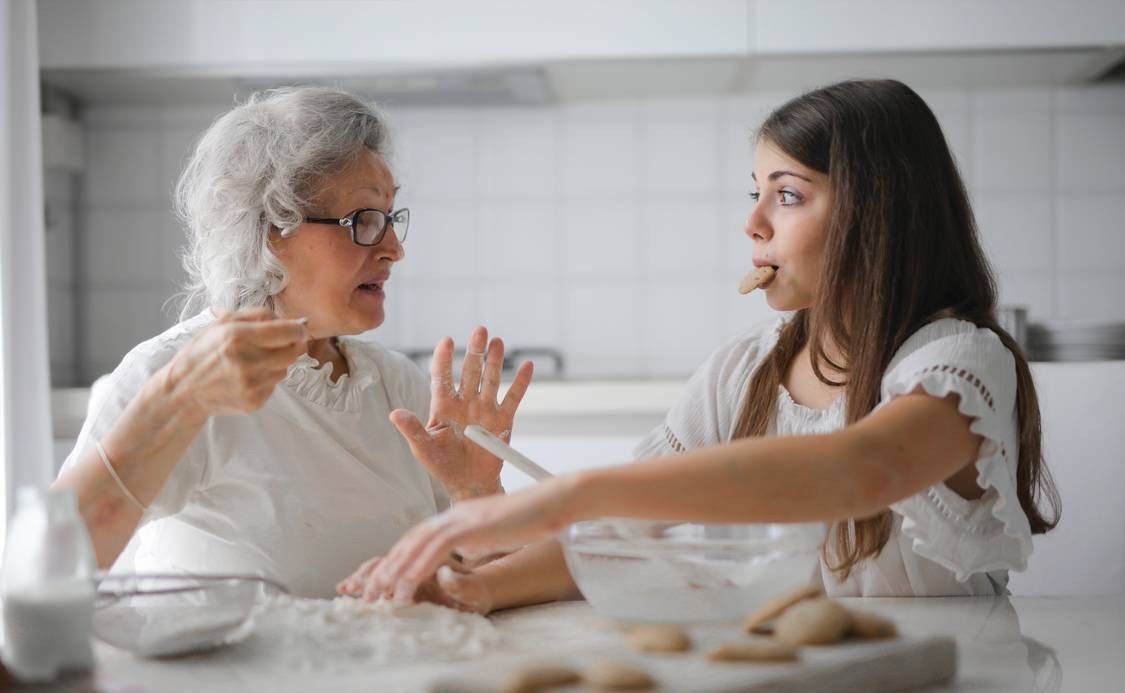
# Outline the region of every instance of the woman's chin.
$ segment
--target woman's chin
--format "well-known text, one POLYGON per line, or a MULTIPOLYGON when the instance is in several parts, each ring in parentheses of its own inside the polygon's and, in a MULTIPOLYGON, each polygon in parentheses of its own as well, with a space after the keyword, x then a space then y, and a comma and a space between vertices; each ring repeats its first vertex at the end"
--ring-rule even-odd
POLYGON ((800 310, 809 307, 810 302, 799 300, 795 297, 782 291, 772 291, 767 288, 766 293, 766 302, 773 310, 781 312, 790 312, 800 310))
POLYGON ((341 329, 336 335, 350 335, 361 334, 376 329, 385 322, 385 313, 381 307, 377 310, 351 310, 345 319, 341 321, 341 329))

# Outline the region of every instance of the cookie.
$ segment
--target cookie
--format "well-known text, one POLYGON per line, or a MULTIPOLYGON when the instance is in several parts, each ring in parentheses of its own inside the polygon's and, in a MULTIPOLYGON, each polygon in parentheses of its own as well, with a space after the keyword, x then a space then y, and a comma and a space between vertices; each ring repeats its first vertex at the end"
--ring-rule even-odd
POLYGON ((862 639, 874 639, 891 638, 897 636, 897 628, 892 621, 880 615, 869 612, 850 609, 849 614, 851 622, 849 634, 854 637, 862 639))
POLYGON ((821 587, 814 585, 807 585, 784 595, 771 599, 746 618, 743 625, 744 629, 747 633, 762 632, 763 627, 769 622, 774 620, 790 607, 799 602, 824 595, 821 587))
POLYGON ((743 661, 776 662, 795 661, 798 657, 798 649, 792 645, 771 637, 750 637, 752 638, 725 643, 711 650, 707 656, 708 660, 715 662, 732 662, 743 661))
POLYGON ((582 678, 585 683, 595 688, 603 690, 649 690, 655 687, 655 683, 652 677, 645 671, 629 664, 609 661, 600 661, 584 670, 582 678))
POLYGON ((580 673, 574 669, 566 666, 554 664, 532 664, 519 669, 511 676, 503 690, 507 693, 533 693, 554 687, 578 683, 581 679, 580 673))
POLYGON ((785 610, 777 620, 773 631, 776 638, 795 646, 827 644, 839 641, 847 634, 851 625, 851 619, 847 610, 837 602, 824 597, 801 601, 785 610))
POLYGON ((691 648, 691 639, 683 628, 671 625, 651 624, 653 625, 639 625, 629 628, 625 637, 630 648, 639 652, 647 652, 668 653, 685 652, 691 648))
POLYGON ((772 267, 768 266, 764 266, 755 269, 744 277, 739 284, 739 294, 746 294, 767 283, 774 277, 776 270, 772 267))

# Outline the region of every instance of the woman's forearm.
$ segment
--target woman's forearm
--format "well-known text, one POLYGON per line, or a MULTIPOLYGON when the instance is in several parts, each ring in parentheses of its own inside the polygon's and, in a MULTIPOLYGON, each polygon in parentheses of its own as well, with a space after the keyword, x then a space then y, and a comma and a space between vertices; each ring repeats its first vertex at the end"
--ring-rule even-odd
MULTIPOLYGON (((147 381, 101 442, 114 469, 130 492, 146 506, 156 498, 170 474, 206 421, 207 415, 170 374, 169 366, 165 366, 147 381)), ((92 441, 77 463, 60 475, 54 486, 73 488, 77 494, 79 509, 90 533, 99 567, 109 567, 128 542, 143 514, 120 488, 106 469, 92 441)))
POLYGON ((529 546, 482 566, 475 571, 484 578, 492 597, 492 610, 577 598, 580 595, 565 563, 562 547, 556 539, 549 539, 529 546))
POLYGON ((689 519, 704 522, 792 522, 823 521, 868 516, 883 507, 887 488, 894 484, 887 465, 880 463, 869 440, 858 429, 846 429, 838 433, 813 436, 745 438, 720 447, 631 464, 582 472, 575 483, 574 521, 612 515, 671 520, 689 519))
POLYGON ((710 522, 796 522, 831 521, 866 517, 972 467, 983 439, 971 430, 972 419, 960 413, 956 394, 941 399, 918 392, 898 398, 873 414, 837 432, 824 435, 747 438, 677 456, 581 473, 567 482, 571 506, 570 521, 611 515, 710 522))

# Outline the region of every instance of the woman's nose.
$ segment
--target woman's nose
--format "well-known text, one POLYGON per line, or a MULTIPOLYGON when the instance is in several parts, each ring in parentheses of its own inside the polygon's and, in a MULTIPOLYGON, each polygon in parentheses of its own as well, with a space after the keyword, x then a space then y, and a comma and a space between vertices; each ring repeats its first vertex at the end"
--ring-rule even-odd
POLYGON ((762 210, 762 206, 756 202, 747 217, 744 228, 744 233, 753 240, 767 240, 772 237, 772 229, 762 210))
POLYGON ((405 253, 403 244, 399 240, 396 232, 393 227, 389 227, 384 234, 384 236, 374 248, 375 252, 380 258, 384 258, 394 262, 402 259, 405 253))

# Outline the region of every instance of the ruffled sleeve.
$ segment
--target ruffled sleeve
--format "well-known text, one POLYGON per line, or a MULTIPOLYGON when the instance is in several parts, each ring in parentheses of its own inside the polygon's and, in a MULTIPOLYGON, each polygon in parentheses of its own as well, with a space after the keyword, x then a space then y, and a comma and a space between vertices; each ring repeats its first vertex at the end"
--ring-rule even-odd
POLYGON ((648 433, 634 449, 634 459, 646 459, 688 451, 730 440, 752 372, 776 342, 777 334, 784 322, 784 317, 756 326, 744 334, 722 345, 693 374, 663 423, 648 433))
POLYGON ((946 319, 933 322, 912 335, 895 356, 882 382, 881 406, 920 387, 928 394, 941 399, 952 393, 959 395, 959 411, 972 420, 970 429, 983 438, 976 461, 977 481, 985 494, 976 500, 966 500, 942 483, 890 506, 902 519, 902 532, 912 540, 912 551, 952 571, 958 581, 966 581, 972 574, 1004 569, 1024 570, 1032 548, 1030 526, 1017 498, 1018 426, 1015 407, 1017 386, 1014 356, 993 332, 965 321, 946 319))

